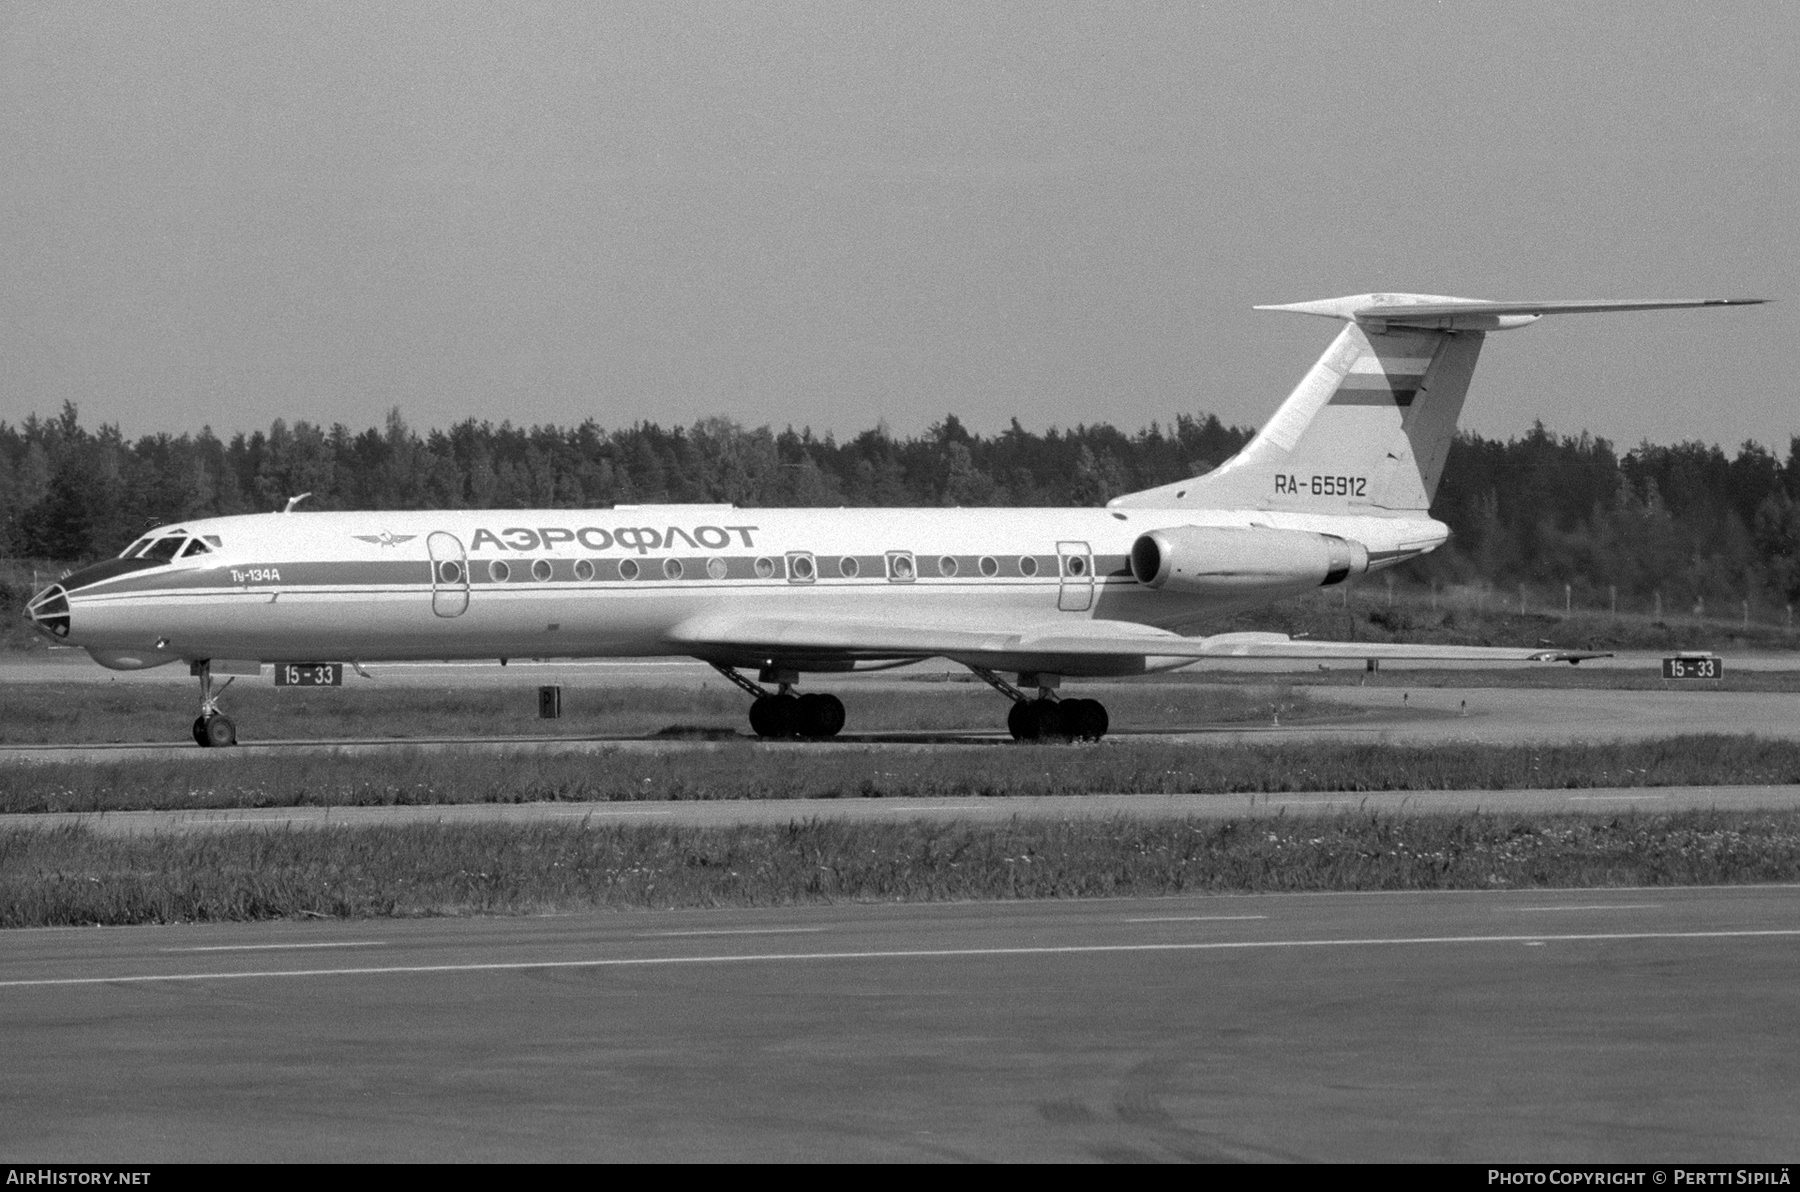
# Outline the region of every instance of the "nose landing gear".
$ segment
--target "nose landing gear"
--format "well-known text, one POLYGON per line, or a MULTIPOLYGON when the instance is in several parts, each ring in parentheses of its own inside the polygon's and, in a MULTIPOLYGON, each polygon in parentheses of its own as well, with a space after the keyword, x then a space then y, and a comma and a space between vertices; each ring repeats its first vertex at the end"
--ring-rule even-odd
POLYGON ((715 664, 715 668, 735 685, 754 697, 749 713, 750 726, 758 736, 767 739, 803 738, 822 739, 834 736, 843 728, 846 718, 844 706, 836 696, 825 693, 810 693, 796 697, 790 690, 798 676, 792 671, 767 670, 759 677, 779 684, 777 692, 772 694, 760 685, 745 678, 733 668, 715 664))
MULTIPOLYGON (((190 672, 200 680, 201 694, 201 710, 192 727, 194 739, 200 747, 224 747, 236 745, 237 741, 234 722, 220 712, 216 696, 213 691, 210 661, 202 661, 191 664, 190 672)), ((235 677, 227 679, 219 689, 219 695, 235 681, 235 677)))
POLYGON ((1038 686, 1038 697, 1032 698, 991 671, 971 666, 974 673, 1013 701, 1007 717, 1008 730, 1015 740, 1038 741, 1101 740, 1110 727, 1109 716, 1103 704, 1095 700, 1083 698, 1060 700, 1054 694, 1060 677, 1049 675, 1020 675, 1021 684, 1038 686))

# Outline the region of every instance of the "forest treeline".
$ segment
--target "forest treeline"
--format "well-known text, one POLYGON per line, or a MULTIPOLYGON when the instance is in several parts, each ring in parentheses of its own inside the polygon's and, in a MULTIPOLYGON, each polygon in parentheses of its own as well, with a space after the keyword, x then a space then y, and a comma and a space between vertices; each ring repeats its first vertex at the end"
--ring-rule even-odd
MULTIPOLYGON (((382 427, 362 431, 277 420, 267 430, 220 439, 211 432, 126 439, 114 425, 88 430, 71 404, 55 417, 0 424, 0 556, 74 562, 113 554, 152 525, 186 518, 280 509, 291 496, 310 491, 306 509, 577 507, 661 501, 732 502, 743 506, 1100 505, 1113 496, 1207 472, 1245 445, 1253 430, 1190 415, 1130 433, 1102 424, 1033 434, 1016 423, 993 437, 973 434, 951 415, 917 437, 899 438, 878 427, 844 440, 711 418, 685 428, 645 424, 608 431, 590 420, 572 428, 467 421, 420 435, 393 410, 382 427)), ((1732 454, 1705 443, 1643 444, 1622 453, 1604 438, 1555 436, 1540 426, 1504 442, 1464 432, 1453 445, 1433 513, 1454 529, 1450 545, 1407 569, 1421 583, 1570 586, 1577 601, 1592 608, 1612 598, 1641 607, 1654 596, 1682 612, 1701 599, 1719 609, 1746 599, 1764 613, 1800 599, 1800 438, 1790 441, 1785 459, 1751 441, 1732 454)))

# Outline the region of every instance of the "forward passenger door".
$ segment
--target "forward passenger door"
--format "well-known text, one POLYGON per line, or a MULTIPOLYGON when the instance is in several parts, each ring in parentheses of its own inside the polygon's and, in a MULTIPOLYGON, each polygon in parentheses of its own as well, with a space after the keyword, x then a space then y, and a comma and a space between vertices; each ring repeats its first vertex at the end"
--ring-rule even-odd
POLYGON ((430 533, 427 539, 428 552, 431 558, 432 606, 435 614, 443 619, 460 616, 468 608, 470 587, 466 554, 462 543, 455 535, 442 531, 430 533))

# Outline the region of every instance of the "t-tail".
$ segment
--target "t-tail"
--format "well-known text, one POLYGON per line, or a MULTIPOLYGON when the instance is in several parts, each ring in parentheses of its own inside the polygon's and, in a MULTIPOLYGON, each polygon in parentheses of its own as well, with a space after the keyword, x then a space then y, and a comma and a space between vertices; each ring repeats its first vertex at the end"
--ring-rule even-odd
POLYGON ((1430 509, 1486 333, 1528 326, 1544 315, 1757 304, 1761 299, 1496 302, 1428 295, 1381 293, 1255 308, 1337 318, 1347 324, 1266 425, 1242 451, 1205 476, 1115 498, 1110 505, 1121 507, 1290 510, 1295 512, 1420 517, 1430 509))

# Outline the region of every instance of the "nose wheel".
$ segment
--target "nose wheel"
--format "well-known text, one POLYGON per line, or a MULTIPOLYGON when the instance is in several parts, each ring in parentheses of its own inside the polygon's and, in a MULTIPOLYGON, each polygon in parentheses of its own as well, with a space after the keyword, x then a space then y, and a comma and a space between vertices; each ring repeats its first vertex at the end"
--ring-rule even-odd
POLYGON ((234 724, 229 718, 221 714, 215 713, 209 716, 198 717, 193 724, 193 735, 196 743, 203 747, 218 747, 231 746, 237 743, 234 724))
MULTIPOLYGON (((192 732, 196 743, 202 747, 225 747, 237 745, 237 740, 234 723, 219 710, 217 696, 214 692, 209 661, 201 661, 191 665, 191 673, 200 680, 201 704, 200 714, 193 723, 192 732)), ((229 677, 216 694, 221 694, 235 679, 229 677)))

